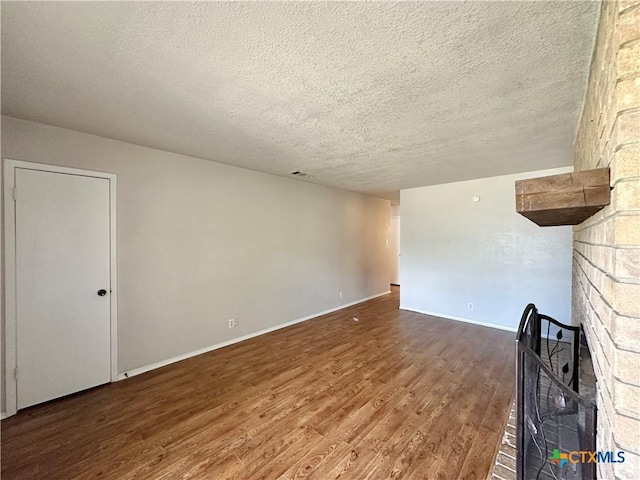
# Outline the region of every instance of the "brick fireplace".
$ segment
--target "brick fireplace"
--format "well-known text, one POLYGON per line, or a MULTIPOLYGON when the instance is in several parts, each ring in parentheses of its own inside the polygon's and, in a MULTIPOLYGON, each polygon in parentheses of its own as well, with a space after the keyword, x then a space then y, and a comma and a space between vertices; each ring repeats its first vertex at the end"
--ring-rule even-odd
POLYGON ((598 479, 640 479, 640 0, 603 2, 585 102, 576 138, 574 157, 575 172, 609 166, 611 174, 611 204, 574 228, 573 259, 573 322, 583 324, 593 359, 593 365, 597 380, 597 403, 598 409, 597 448, 606 451, 624 450, 626 461, 618 464, 603 463, 598 465, 598 479))

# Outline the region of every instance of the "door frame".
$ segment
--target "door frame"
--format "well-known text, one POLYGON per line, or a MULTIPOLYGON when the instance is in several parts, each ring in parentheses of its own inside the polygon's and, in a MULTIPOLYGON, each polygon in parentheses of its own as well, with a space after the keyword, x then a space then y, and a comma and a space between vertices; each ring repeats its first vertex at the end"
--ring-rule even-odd
POLYGON ((115 174, 85 170, 31 162, 4 159, 4 179, 3 192, 4 214, 4 258, 5 290, 4 295, 5 319, 5 341, 3 347, 5 356, 4 387, 6 403, 2 418, 14 415, 17 411, 17 381, 15 375, 15 371, 17 364, 17 342, 16 261, 16 216, 14 199, 15 177, 16 168, 107 179, 109 183, 110 207, 110 306, 111 382, 117 381, 118 377, 117 332, 117 270, 116 199, 117 187, 115 174))
POLYGON ((392 215, 390 219, 390 234, 391 232, 391 226, 394 220, 397 221, 396 228, 394 232, 395 236, 399 238, 400 242, 397 242, 396 248, 397 252, 395 263, 396 267, 396 273, 395 271, 396 279, 397 283, 390 282, 391 285, 397 286, 401 286, 399 282, 400 282, 400 264, 401 248, 400 250, 401 237, 400 233, 401 233, 400 225, 401 225, 401 215, 392 215))

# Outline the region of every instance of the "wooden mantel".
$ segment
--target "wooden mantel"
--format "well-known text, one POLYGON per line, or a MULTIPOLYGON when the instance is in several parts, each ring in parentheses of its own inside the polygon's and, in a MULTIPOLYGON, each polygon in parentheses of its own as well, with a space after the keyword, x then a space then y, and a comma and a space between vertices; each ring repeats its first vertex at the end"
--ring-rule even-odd
POLYGON ((516 211, 540 226, 577 225, 610 203, 609 167, 584 171, 516 181, 516 211))

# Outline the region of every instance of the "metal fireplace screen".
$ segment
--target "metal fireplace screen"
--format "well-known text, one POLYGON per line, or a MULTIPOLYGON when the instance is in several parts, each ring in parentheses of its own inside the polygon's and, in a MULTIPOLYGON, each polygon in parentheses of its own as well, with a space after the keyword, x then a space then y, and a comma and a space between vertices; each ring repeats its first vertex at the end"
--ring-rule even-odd
POLYGON ((534 304, 530 304, 525 308, 517 334, 517 480, 592 480, 596 478, 595 464, 567 461, 568 453, 578 451, 595 451, 596 407, 579 393, 579 354, 580 328, 563 324, 548 316, 539 314, 534 304))

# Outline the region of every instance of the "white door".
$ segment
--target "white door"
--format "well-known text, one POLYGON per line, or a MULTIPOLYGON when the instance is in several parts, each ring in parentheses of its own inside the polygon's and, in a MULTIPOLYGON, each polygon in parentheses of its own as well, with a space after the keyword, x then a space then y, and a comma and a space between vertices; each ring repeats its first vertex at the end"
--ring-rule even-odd
POLYGON ((390 225, 390 250, 391 279, 390 284, 399 285, 399 272, 400 250, 400 217, 392 217, 390 225))
POLYGON ((16 316, 17 408, 23 408, 109 382, 111 365, 110 300, 110 190, 109 179, 17 168, 15 172, 16 200, 16 316))

